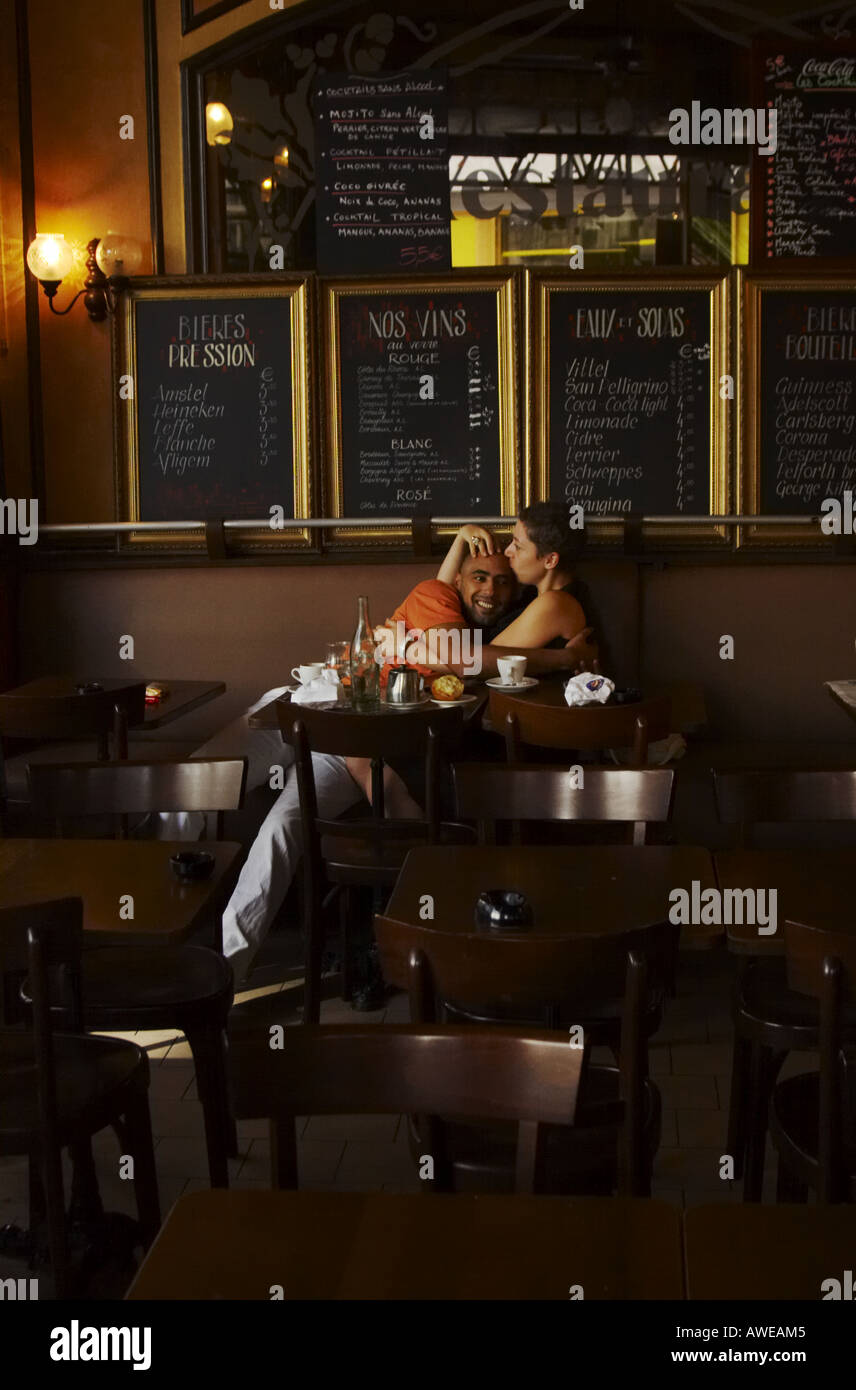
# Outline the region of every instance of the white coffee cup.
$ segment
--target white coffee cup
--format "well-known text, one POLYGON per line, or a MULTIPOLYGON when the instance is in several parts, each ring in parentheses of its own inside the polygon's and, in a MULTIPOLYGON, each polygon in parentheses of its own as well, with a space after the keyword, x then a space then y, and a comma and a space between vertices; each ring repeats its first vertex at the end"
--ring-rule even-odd
POLYGON ((510 685, 520 684, 524 680, 527 663, 527 658, 520 656, 512 656, 507 658, 498 658, 497 663, 497 668, 503 684, 510 685))
POLYGON ((292 669, 291 676, 302 685, 307 685, 319 677, 324 669, 324 665, 321 661, 313 663, 301 665, 292 669))

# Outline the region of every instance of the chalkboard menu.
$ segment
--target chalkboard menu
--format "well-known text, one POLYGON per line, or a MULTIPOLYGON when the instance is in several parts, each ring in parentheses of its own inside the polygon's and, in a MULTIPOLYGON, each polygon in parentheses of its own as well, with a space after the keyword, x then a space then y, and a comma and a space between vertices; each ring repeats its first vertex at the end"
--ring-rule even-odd
POLYGON ((533 385, 533 439, 536 495, 582 507, 587 519, 609 514, 710 515, 724 506, 727 475, 725 424, 720 408, 719 381, 727 368, 725 281, 719 277, 678 281, 655 276, 608 280, 533 276, 529 379, 533 385))
POLYGON ((758 263, 779 258, 802 257, 840 258, 853 255, 856 238, 856 44, 812 45, 807 40, 798 45, 766 42, 755 48, 755 89, 757 103, 775 107, 777 114, 776 152, 771 156, 753 158, 753 262, 758 263))
POLYGON ((513 322, 513 276, 496 275, 481 279, 445 279, 440 283, 341 282, 325 284, 328 509, 330 516, 371 517, 428 515, 488 516, 510 514, 516 509, 516 415, 513 322))
POLYGON ((270 518, 271 507, 281 507, 283 519, 308 515, 309 492, 306 288, 305 281, 225 282, 188 277, 166 281, 135 280, 121 303, 116 341, 121 510, 126 519, 148 521, 206 520, 218 517, 270 518), (122 391, 122 382, 133 382, 133 389, 122 391))
POLYGON ((325 74, 315 90, 317 263, 319 271, 344 273, 387 270, 435 272, 449 269, 451 260, 446 74, 434 71, 370 79, 325 74))
MULTIPOLYGON (((750 410, 744 511, 776 515, 818 515, 822 500, 856 490, 856 290, 851 276, 812 284, 805 281, 777 284, 750 279, 747 284, 747 402, 755 404, 750 410)), ((790 535, 778 528, 773 540, 814 539, 801 528, 790 535)))

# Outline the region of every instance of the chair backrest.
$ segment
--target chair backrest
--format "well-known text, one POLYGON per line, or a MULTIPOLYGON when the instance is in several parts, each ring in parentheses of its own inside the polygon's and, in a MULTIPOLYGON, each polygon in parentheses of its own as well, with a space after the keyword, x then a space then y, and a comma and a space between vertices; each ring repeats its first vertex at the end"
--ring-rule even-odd
MULTIPOLYGON (((88 738, 105 739, 110 731, 116 729, 117 713, 122 725, 142 723, 145 712, 145 682, 139 682, 121 689, 39 696, 19 695, 10 692, 0 695, 0 737, 37 739, 45 741, 88 738)), ((126 750, 116 750, 115 756, 126 756, 126 750)))
MULTIPOLYGON (((669 923, 625 933, 579 938, 459 936, 407 926, 376 916, 375 928, 385 979, 408 988, 412 1021, 432 1023, 450 1013, 457 1022, 500 1010, 508 1027, 533 1026, 526 1021, 526 1014, 539 1014, 539 1023, 580 1029, 567 1036, 567 1046, 574 1044, 588 1063, 592 1033, 586 1031, 586 1020, 599 1005, 621 1000, 618 1093, 619 1106, 618 1189, 622 1195, 645 1194, 639 1180, 644 1167, 644 1090, 648 1075, 646 1016, 654 989, 662 989, 672 977, 679 930, 669 923)), ((436 1112, 416 1120, 420 1133, 429 1135, 432 1146, 443 1146, 444 1127, 436 1112)), ((588 1073, 584 1069, 581 1091, 588 1073)))
POLYGON ((648 743, 666 737, 670 731, 671 703, 668 696, 657 696, 632 705, 585 707, 549 706, 539 704, 492 689, 490 695, 490 720, 495 730, 505 737, 507 761, 521 761, 525 747, 602 750, 610 748, 632 747, 634 765, 642 766, 647 762, 648 743))
MULTIPOLYGON (((38 1101, 42 1175, 47 1206, 50 1251, 57 1297, 68 1297, 68 1255, 61 1153, 62 1136, 59 1128, 54 1043, 54 1028, 59 1006, 62 1032, 82 1032, 81 959, 83 928, 83 904, 80 898, 67 898, 0 910, 0 976, 3 986, 4 1006, 12 1001, 25 974, 29 976, 32 1005, 32 1027, 38 1083, 38 1101)), ((18 1022, 21 1010, 4 1007, 2 1021, 18 1022)))
POLYGON ((585 767, 582 786, 577 786, 566 765, 457 763, 453 767, 457 816, 477 822, 480 843, 494 843, 496 822, 545 821, 616 822, 629 824, 634 844, 645 844, 646 823, 670 820, 675 776, 673 769, 629 769, 585 767))
POLYGON ((668 922, 622 932, 559 935, 530 932, 518 934, 475 932, 466 935, 444 931, 433 923, 407 924, 377 914, 375 930, 384 976, 389 984, 412 990, 411 955, 419 953, 429 965, 432 994, 411 1001, 411 1008, 418 1006, 418 1017, 432 1022, 442 1000, 465 1009, 487 1013, 501 1009, 505 1016, 524 1019, 539 1011, 544 1021, 576 1012, 582 1020, 588 1007, 624 998, 628 954, 632 952, 648 960, 648 988, 657 988, 671 978, 679 928, 668 922))
MULTIPOLYGON (((243 803, 248 764, 246 758, 214 758, 210 759, 156 761, 134 760, 115 763, 91 762, 60 764, 28 764, 32 808, 36 814, 55 821, 60 827, 67 819, 110 814, 122 817, 137 813, 182 811, 217 812, 218 837, 222 837, 223 811, 240 809, 243 803)), ((117 834, 123 835, 121 823, 117 834)))
POLYGON ((731 771, 712 769, 715 799, 720 823, 739 825, 741 842, 745 841, 747 828, 757 823, 856 821, 856 770, 800 770, 762 769, 731 771))
MULTIPOLYGON (((353 1113, 416 1113, 519 1122, 517 1161, 517 1190, 533 1192, 538 1178, 539 1124, 573 1124, 583 1051, 569 1047, 565 1037, 540 1030, 522 1034, 503 1028, 356 1025, 285 1027, 280 1049, 270 1047, 270 1039, 235 1040, 229 1053, 236 1118, 271 1118, 277 1186, 297 1186, 294 1119, 303 1115, 353 1113)), ((444 1154, 433 1154, 435 1170, 444 1167, 444 1154)))
POLYGON ((856 1163, 856 1057, 852 1044, 852 1020, 856 994, 856 938, 845 930, 827 930, 787 920, 785 926, 785 945, 788 986, 795 991, 819 1000, 819 1038, 818 1201, 833 1202, 848 1200, 848 1174, 856 1163), (845 1037, 845 1009, 849 1012, 845 1037))

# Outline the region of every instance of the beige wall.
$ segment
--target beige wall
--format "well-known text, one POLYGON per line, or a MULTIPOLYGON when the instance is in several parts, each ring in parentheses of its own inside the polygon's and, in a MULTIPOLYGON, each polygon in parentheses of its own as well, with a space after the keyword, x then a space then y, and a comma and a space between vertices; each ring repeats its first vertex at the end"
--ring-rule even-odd
MULTIPOLYGON (((325 641, 349 636, 355 626, 357 594, 368 593, 373 620, 381 621, 430 568, 418 565, 354 566, 317 568, 281 567, 89 571, 31 574, 24 582, 22 616, 24 677, 61 670, 87 676, 135 673, 149 677, 226 680, 229 694, 169 729, 169 736, 203 738, 273 685, 287 683, 292 665, 322 656, 325 641), (130 664, 117 659, 121 635, 134 635, 136 661, 130 664)), ((754 570, 683 568, 645 575, 643 582, 644 684, 694 681, 703 685, 714 730, 729 738, 801 741, 853 741, 856 755, 856 728, 823 690, 823 680, 856 676, 856 590, 846 569, 780 566, 754 570), (735 661, 719 659, 719 638, 725 633, 735 638, 735 661)), ((601 613, 616 658, 609 672, 623 684, 633 679, 635 602, 632 568, 607 562, 587 567, 583 573, 601 613)))

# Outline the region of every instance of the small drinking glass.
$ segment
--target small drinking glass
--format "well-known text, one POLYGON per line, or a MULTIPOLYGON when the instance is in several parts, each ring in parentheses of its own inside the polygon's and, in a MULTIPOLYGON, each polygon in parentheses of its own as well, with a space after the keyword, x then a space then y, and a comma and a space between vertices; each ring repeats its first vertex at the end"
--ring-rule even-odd
POLYGON ((337 689, 337 698, 342 704, 350 701, 350 655, 351 645, 349 641, 335 641, 328 644, 326 662, 327 668, 336 672, 339 682, 337 689))

